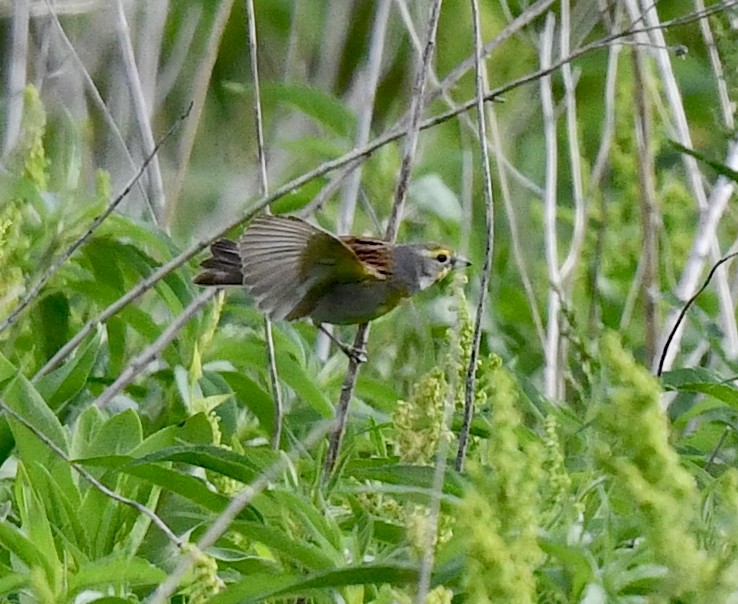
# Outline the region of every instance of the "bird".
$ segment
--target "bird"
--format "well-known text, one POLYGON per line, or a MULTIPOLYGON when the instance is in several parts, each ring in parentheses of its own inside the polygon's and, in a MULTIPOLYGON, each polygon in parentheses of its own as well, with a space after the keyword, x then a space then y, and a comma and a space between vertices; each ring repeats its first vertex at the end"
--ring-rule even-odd
POLYGON ((248 224, 238 242, 220 238, 210 246, 211 256, 201 263, 202 270, 195 278, 195 283, 205 286, 243 286, 254 300, 258 309, 274 321, 308 318, 321 329, 323 324, 348 325, 369 322, 389 312, 401 302, 438 282, 451 271, 469 266, 471 262, 445 245, 422 243, 396 244, 384 240, 360 236, 337 236, 294 216, 261 214, 248 224))

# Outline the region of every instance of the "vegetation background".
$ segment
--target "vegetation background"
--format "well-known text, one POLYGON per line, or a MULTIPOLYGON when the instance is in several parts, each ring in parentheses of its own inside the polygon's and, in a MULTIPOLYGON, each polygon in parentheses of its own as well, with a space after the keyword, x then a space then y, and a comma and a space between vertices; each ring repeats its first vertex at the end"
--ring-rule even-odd
MULTIPOLYGON (((732 206, 738 158, 734 119, 738 82, 738 0, 645 0, 203 1, 6 0, 0 2, 3 84, 0 216, 0 602, 31 602, 733 602, 738 601, 738 490, 736 273, 726 261, 675 330, 679 314, 721 257, 734 251, 738 227, 732 206), (269 201, 272 212, 302 215, 331 230, 382 236, 388 224, 398 227, 400 241, 446 241, 473 259, 474 269, 423 294, 371 325, 367 363, 360 367, 326 345, 309 324, 275 324, 268 328, 243 292, 203 292, 191 283, 206 244, 224 233, 234 234, 269 201), (348 405, 347 429, 335 461, 335 414, 348 405), (412 168, 406 201, 403 197, 403 166, 412 168), (482 67, 475 68, 475 40, 481 41, 482 67), (476 112, 482 89, 495 97, 476 112)), ((348 342, 355 330, 343 327, 336 333, 348 342)))

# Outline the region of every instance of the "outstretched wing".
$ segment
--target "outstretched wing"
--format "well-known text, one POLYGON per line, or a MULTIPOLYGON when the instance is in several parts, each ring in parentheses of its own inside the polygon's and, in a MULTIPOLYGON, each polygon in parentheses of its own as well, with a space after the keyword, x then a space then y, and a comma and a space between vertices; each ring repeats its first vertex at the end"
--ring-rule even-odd
POLYGON ((339 238, 296 217, 264 215, 254 219, 244 232, 239 242, 239 250, 244 284, 254 298, 259 309, 275 320, 285 319, 292 320, 309 314, 320 296, 334 283, 384 278, 375 269, 360 260, 356 253, 339 238))

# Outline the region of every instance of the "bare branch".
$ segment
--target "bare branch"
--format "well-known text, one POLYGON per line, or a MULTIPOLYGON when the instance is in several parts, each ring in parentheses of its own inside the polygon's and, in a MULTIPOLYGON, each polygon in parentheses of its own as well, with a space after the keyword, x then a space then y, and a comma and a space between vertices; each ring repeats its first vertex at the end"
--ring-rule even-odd
MULTIPOLYGON (((410 118, 403 153, 401 166, 397 181, 394 201, 385 236, 386 241, 395 242, 402 217, 402 212, 407 194, 419 134, 421 127, 421 116, 424 105, 423 100, 435 42, 435 38, 442 0, 434 0, 431 6, 427 24, 425 44, 421 62, 417 70, 411 101, 410 118)), ((348 407, 352 397, 359 371, 359 355, 350 359, 337 407, 335 424, 329 445, 329 449, 326 459, 324 477, 328 477, 334 468, 345 430, 348 407)), ((354 344, 355 350, 364 350, 369 332, 369 324, 361 324, 358 329, 354 344)))
MULTIPOLYGON (((253 104, 260 173, 260 193, 263 197, 268 194, 269 188, 263 127, 263 120, 258 63, 258 49, 256 27, 256 19, 254 9, 253 0, 246 0, 247 22, 251 70, 254 86, 254 93, 253 104)), ((272 393, 274 400, 274 422, 272 440, 272 447, 277 451, 280 445, 283 419, 283 402, 276 362, 272 321, 265 316, 264 330, 269 374, 272 393)), ((269 213, 269 205, 264 209, 269 213)))
POLYGON ((485 228, 485 250, 472 340, 472 344, 465 379, 465 400, 462 425, 459 434, 459 442, 455 466, 458 472, 464 468, 476 397, 476 375, 481 341, 482 321, 486 307, 493 254, 494 237, 494 203, 489 153, 487 145, 487 127, 484 106, 484 99, 486 92, 486 80, 482 54, 481 26, 478 1, 471 0, 471 9, 473 22, 475 57, 475 68, 477 131, 480 148, 480 160, 483 177, 485 228))

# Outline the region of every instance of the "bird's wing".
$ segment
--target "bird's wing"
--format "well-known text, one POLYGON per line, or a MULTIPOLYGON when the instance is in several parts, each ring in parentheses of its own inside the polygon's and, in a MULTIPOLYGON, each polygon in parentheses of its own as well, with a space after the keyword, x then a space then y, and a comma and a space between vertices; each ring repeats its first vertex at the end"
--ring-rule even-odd
POLYGON ((244 232, 239 242, 243 282, 255 300, 258 307, 272 319, 294 319, 309 314, 318 298, 333 283, 383 278, 373 267, 361 261, 355 252, 339 238, 296 217, 264 215, 254 219, 244 232))

